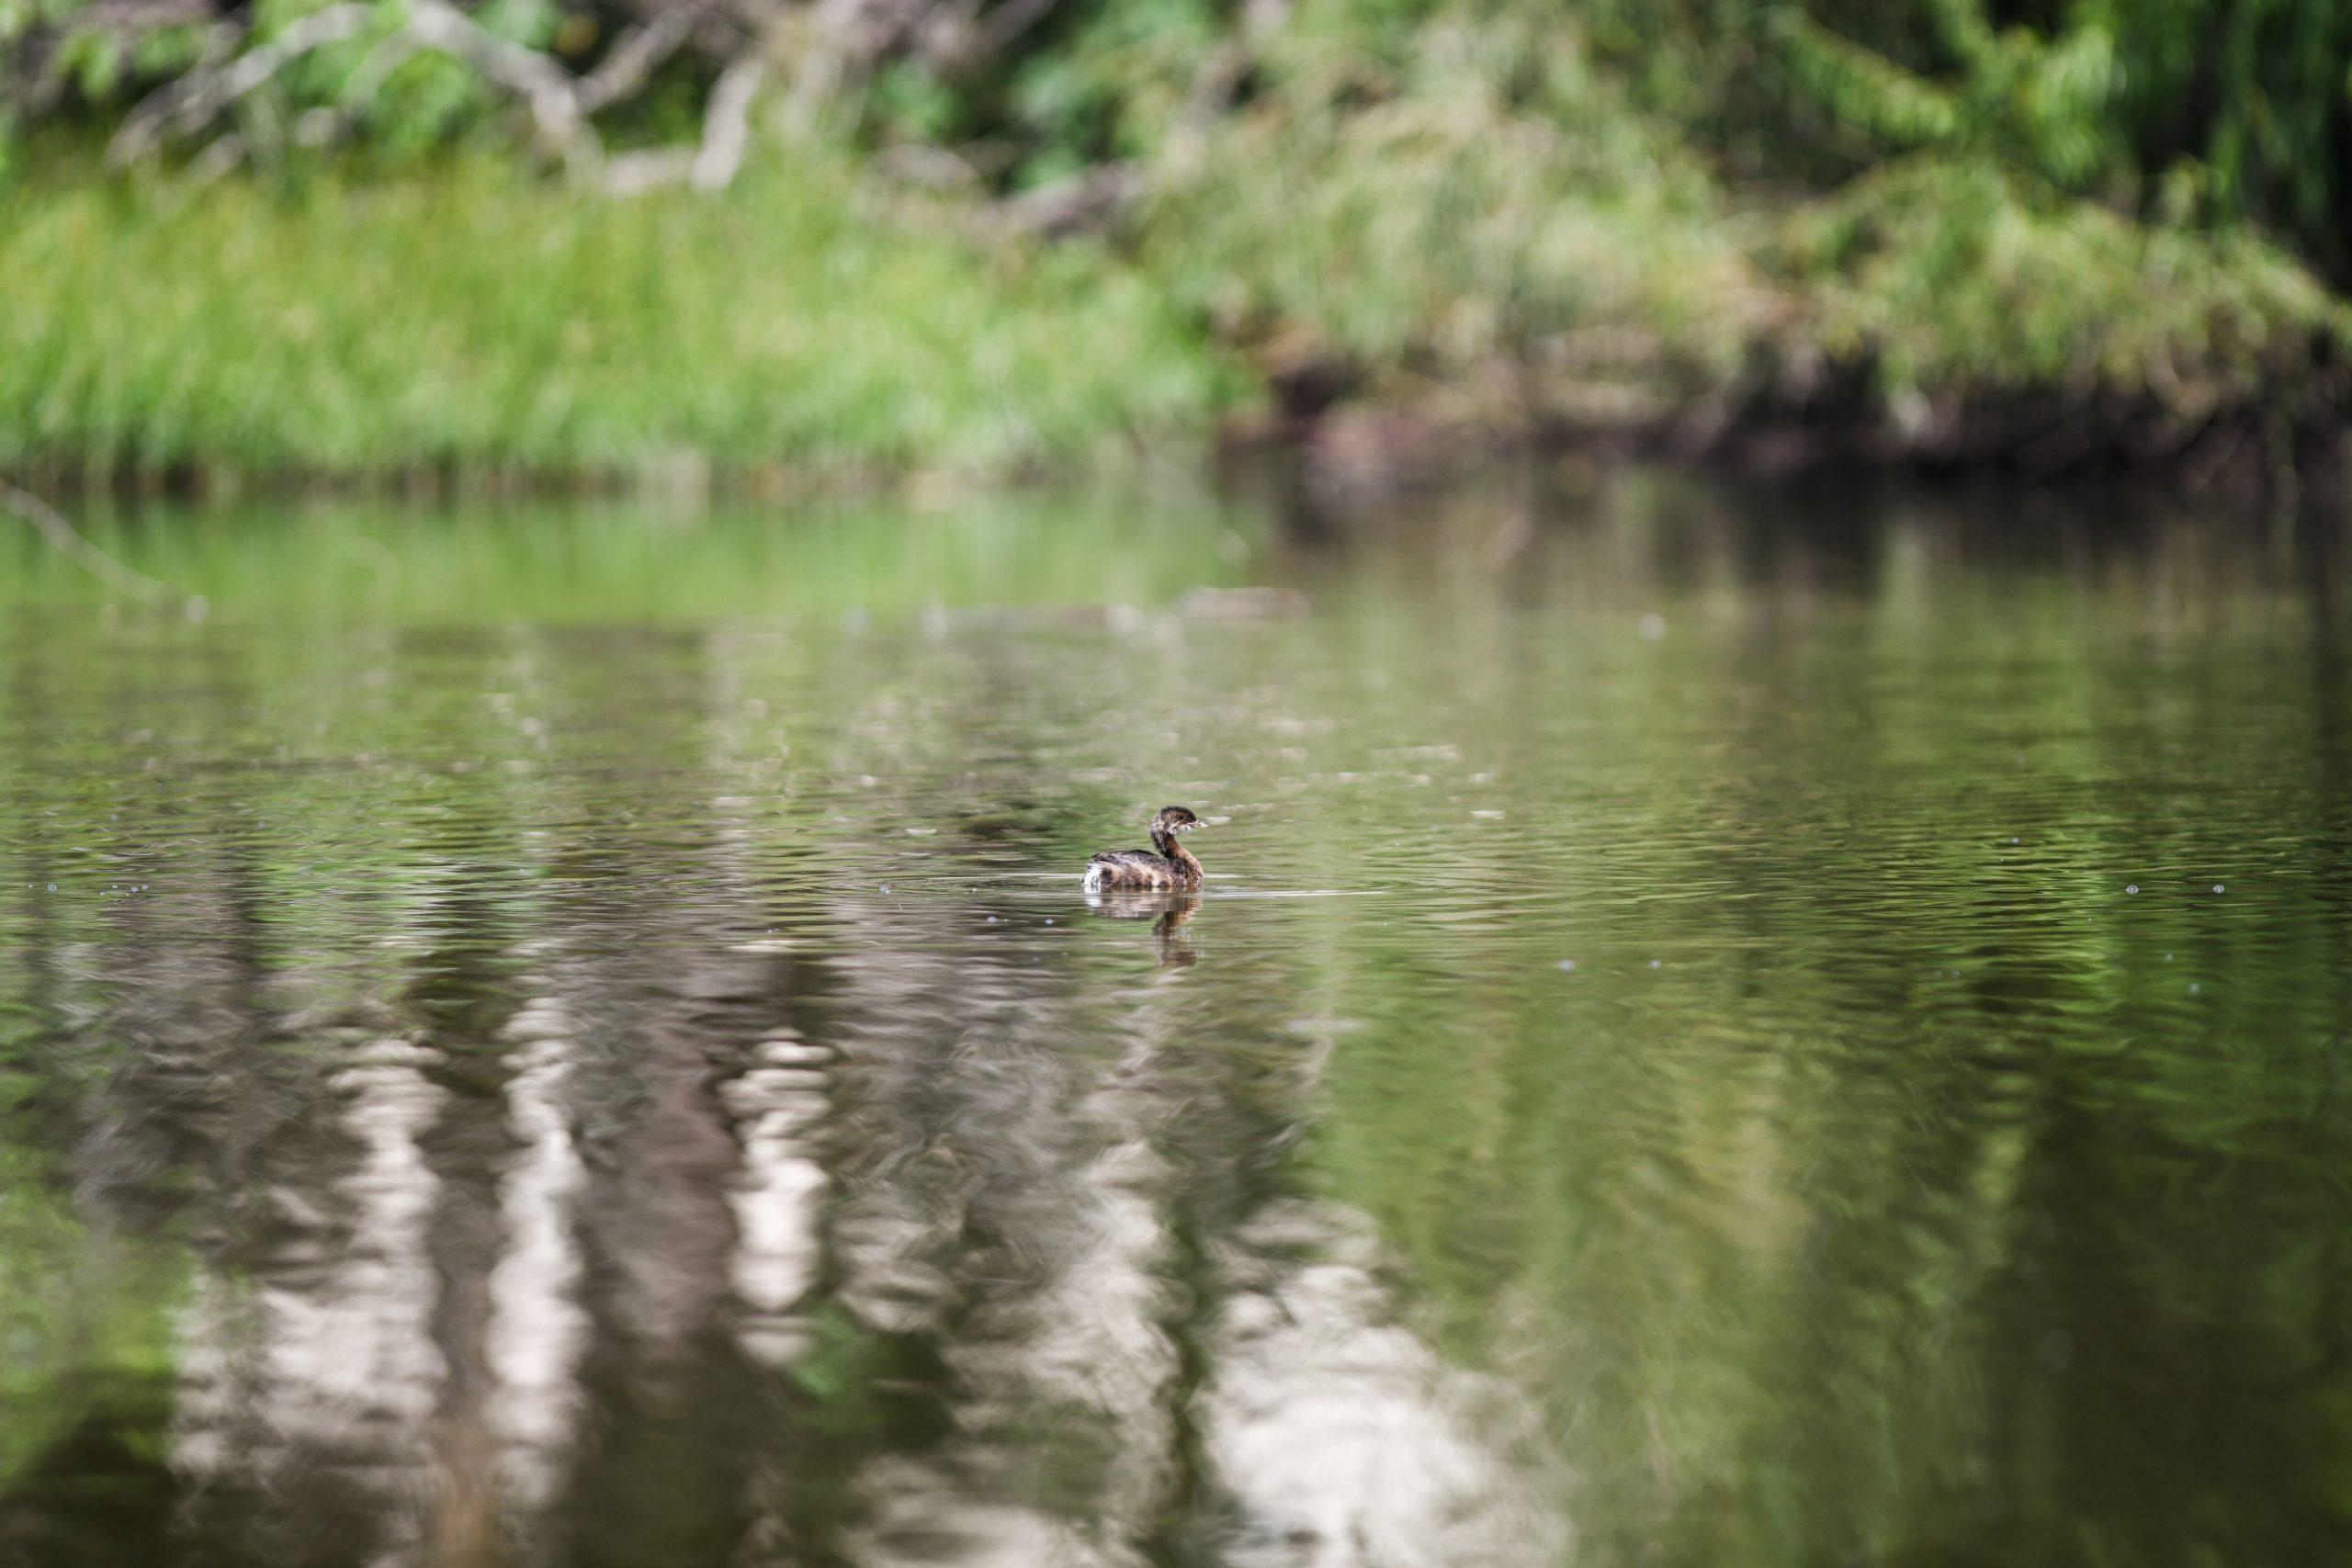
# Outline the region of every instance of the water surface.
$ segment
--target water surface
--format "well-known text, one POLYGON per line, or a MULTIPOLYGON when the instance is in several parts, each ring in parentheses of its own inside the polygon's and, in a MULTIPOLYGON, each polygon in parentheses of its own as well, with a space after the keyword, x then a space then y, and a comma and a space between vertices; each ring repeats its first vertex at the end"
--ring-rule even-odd
POLYGON ((200 606, 119 606, 20 536, 0 552, 0 1562, 379 1564, 1595 1564, 2316 1562, 2352 1556, 2352 717, 2332 528, 2142 493, 1793 492, 1575 475, 1385 507, 1082 496, 673 510, 243 506, 103 524, 113 547, 200 606), (1198 901, 1090 907, 1076 873, 1170 802, 1212 816, 1198 901))

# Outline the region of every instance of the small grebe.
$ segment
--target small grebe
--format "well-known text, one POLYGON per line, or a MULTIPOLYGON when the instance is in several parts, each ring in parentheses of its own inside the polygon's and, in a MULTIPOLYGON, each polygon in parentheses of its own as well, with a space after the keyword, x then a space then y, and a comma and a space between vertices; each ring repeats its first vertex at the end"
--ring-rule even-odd
POLYGON ((1091 858, 1083 885, 1090 890, 1111 888, 1150 889, 1191 889, 1199 887, 1203 879, 1200 863, 1176 841, 1176 835, 1200 826, 1200 819, 1185 807, 1170 806, 1161 808, 1153 819, 1151 837, 1157 852, 1126 851, 1100 853, 1091 858))

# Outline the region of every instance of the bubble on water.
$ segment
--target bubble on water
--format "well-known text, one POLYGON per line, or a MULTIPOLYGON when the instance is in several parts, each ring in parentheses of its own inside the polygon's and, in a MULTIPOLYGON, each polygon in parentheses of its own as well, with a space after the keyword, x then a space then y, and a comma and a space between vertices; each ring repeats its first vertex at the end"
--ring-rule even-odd
POLYGON ((1658 969, 1662 967, 1662 961, 1654 959, 1649 962, 1648 966, 1653 969, 1658 969))
POLYGON ((2174 961, 2174 953, 2167 952, 2164 955, 2164 961, 2168 963, 2174 961))
POLYGON ((2225 886, 2218 883, 2212 886, 2212 892, 2217 895, 2222 894, 2225 892, 2225 886))
POLYGON ((2017 836, 2013 836, 2010 840, 2011 845, 2018 845, 2021 841, 2020 838, 2017 836))
POLYGON ((1576 961, 1572 959, 1564 959, 1559 961, 1556 966, 1563 972, 1574 971, 1576 967, 1576 961))
POLYGON ((986 922, 990 924, 999 923, 999 918, 993 915, 986 916, 986 922))
POLYGON ((2201 984, 2191 981, 2187 987, 2188 994, 2194 996, 2201 993, 2201 984))
POLYGON ((47 884, 47 891, 53 893, 57 890, 57 885, 53 883, 47 884))
POLYGON ((1046 925, 1050 926, 1056 923, 1054 918, 1046 918, 1044 922, 1046 925))
POLYGON ((888 884, 879 886, 879 891, 884 894, 888 894, 891 892, 891 887, 888 884))
POLYGON ((2137 885, 2127 885, 2125 891, 2128 895, 2136 895, 2139 891, 2137 885))

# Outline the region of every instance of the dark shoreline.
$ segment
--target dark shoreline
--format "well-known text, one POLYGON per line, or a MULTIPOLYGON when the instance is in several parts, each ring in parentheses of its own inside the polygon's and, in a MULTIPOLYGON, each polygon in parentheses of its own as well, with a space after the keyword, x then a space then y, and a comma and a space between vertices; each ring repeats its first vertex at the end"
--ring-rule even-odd
MULTIPOLYGON (((1882 475, 2052 482, 2142 478, 2187 480, 2195 489, 2324 488, 2352 471, 2352 415, 2327 425, 2271 413, 2219 418, 2185 435, 2156 420, 2114 421, 2085 410, 2042 423, 2023 406, 1905 431, 1888 420, 1828 422, 1789 412, 1758 412, 1724 421, 1689 408, 1664 418, 1609 423, 1551 421, 1476 423, 1371 403, 1340 405, 1307 415, 1228 417, 1207 440, 1171 443, 1183 463, 1202 450, 1212 472, 1236 463, 1291 462, 1316 483, 1355 491, 1409 491, 1528 460, 1582 458, 1604 464, 1686 466, 1764 478, 1882 475)), ((1030 462, 995 468, 867 464, 746 464, 692 457, 598 468, 425 462, 395 469, 254 471, 226 464, 122 465, 47 462, 0 468, 0 478, 54 502, 213 502, 246 498, 368 497, 431 504, 462 501, 644 497, 688 502, 891 494, 916 484, 1011 491, 1115 475, 1136 462, 1125 454, 1103 462, 1030 462)))

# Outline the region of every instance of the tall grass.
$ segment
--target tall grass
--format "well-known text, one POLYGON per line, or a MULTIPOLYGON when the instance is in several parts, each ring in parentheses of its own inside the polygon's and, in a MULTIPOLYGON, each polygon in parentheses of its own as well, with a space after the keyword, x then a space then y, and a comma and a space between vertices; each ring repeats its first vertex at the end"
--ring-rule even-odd
POLYGON ((61 177, 0 194, 0 465, 205 465, 362 473, 417 465, 514 465, 549 470, 620 469, 688 453, 734 465, 1001 467, 1081 456, 1125 436, 1203 427, 1230 389, 1214 360, 1148 284, 1084 246, 1023 251, 868 206, 841 164, 781 160, 753 171, 722 200, 671 192, 628 202, 588 197, 479 161, 364 185, 324 180, 293 196, 233 180, 201 190, 61 177))

